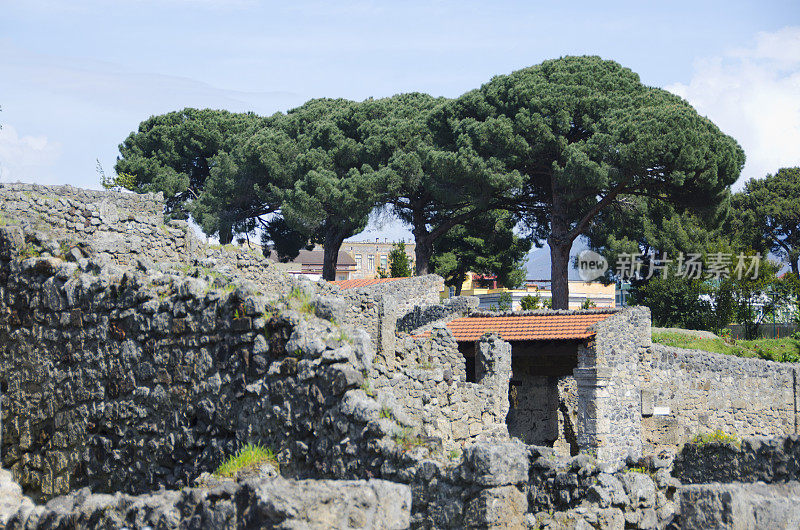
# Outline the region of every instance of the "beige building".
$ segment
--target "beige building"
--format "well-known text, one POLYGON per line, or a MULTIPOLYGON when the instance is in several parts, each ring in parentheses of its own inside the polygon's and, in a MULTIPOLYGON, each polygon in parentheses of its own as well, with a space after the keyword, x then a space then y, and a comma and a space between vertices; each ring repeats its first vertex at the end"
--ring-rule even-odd
MULTIPOLYGON (((511 297, 511 310, 521 310, 521 299, 529 295, 534 297, 538 296, 541 304, 549 304, 552 296, 549 286, 549 281, 528 281, 524 288, 512 290, 497 286, 497 282, 483 277, 474 273, 469 273, 467 279, 462 285, 461 296, 478 296, 480 309, 499 308, 503 293, 508 293, 511 297)), ((605 285, 598 282, 569 281, 569 309, 580 309, 588 299, 594 308, 616 308, 615 295, 615 284, 605 285)), ((454 288, 447 288, 440 294, 444 298, 453 296, 455 292, 454 288)))
MULTIPOLYGON (((271 254, 268 259, 274 261, 279 269, 289 274, 305 276, 312 280, 319 280, 322 276, 322 270, 324 258, 324 252, 320 246, 311 251, 302 249, 294 260, 287 262, 281 262, 277 261, 277 257, 271 254)), ((335 281, 345 281, 353 279, 352 275, 355 270, 355 263, 349 254, 340 250, 337 260, 336 275, 335 281)))
MULTIPOLYGON (((342 244, 341 251, 345 252, 351 256, 355 263, 354 271, 350 274, 350 279, 369 279, 378 277, 378 270, 381 269, 388 272, 389 266, 389 255, 393 248, 396 242, 390 242, 386 238, 382 239, 377 238, 373 241, 346 241, 342 244)), ((405 243, 405 250, 409 260, 411 270, 414 270, 415 247, 415 243, 405 243)))

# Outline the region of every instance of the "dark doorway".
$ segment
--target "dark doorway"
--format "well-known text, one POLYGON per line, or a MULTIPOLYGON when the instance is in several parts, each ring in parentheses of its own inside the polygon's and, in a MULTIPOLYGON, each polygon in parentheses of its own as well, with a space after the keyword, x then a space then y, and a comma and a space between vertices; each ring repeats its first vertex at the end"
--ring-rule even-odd
POLYGON ((577 389, 572 370, 577 367, 577 352, 579 341, 528 341, 512 342, 512 378, 509 391, 510 408, 507 418, 509 433, 528 444, 553 446, 562 453, 577 454, 577 441, 575 435, 577 389))

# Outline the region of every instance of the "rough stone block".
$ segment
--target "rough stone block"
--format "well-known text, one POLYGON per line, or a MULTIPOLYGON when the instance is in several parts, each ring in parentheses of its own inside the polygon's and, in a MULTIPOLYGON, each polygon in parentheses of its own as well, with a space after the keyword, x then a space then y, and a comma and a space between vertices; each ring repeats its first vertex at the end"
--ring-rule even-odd
POLYGON ((490 443, 477 443, 465 449, 465 456, 470 468, 472 481, 487 486, 495 486, 519 484, 527 481, 529 468, 529 458, 527 446, 517 441, 490 443))
POLYGON ((744 483, 695 485, 684 486, 679 489, 680 515, 680 528, 692 528, 738 530, 753 529, 793 529, 800 528, 800 482, 790 482, 783 484, 744 483))
POLYGON ((508 528, 508 529, 525 527, 525 515, 528 506, 526 496, 514 486, 502 486, 483 490, 467 505, 465 517, 467 524, 470 528, 490 528, 497 529, 508 528))

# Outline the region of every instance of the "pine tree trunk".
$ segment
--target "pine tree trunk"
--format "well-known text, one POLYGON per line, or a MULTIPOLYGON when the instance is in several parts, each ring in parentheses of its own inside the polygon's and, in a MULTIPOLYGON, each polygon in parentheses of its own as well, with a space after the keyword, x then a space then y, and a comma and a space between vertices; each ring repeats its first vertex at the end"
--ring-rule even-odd
POLYGON ((553 242, 551 237, 549 240, 551 255, 551 282, 552 304, 552 309, 569 309, 569 289, 568 278, 569 256, 571 248, 571 242, 564 244, 557 244, 553 242))
POLYGON ((548 243, 550 247, 551 263, 551 283, 552 309, 569 309, 569 286, 568 282, 569 256, 573 240, 569 238, 569 225, 567 220, 566 207, 558 198, 560 194, 554 189, 551 222, 551 233, 548 239, 548 243))
POLYGON ((230 224, 222 224, 221 222, 219 229, 219 241, 221 245, 226 245, 231 243, 233 239, 232 228, 230 224))
POLYGON ((322 273, 322 278, 328 281, 335 281, 338 262, 338 254, 344 239, 344 231, 338 229, 334 226, 330 226, 326 228, 323 243, 324 255, 322 273))
POLYGON ((421 275, 430 274, 430 262, 433 251, 433 242, 428 231, 426 222, 422 208, 413 210, 413 227, 412 232, 415 238, 415 275, 421 275))
POLYGON ((426 238, 422 239, 416 239, 415 254, 415 275, 423 275, 431 273, 430 266, 430 262, 432 254, 432 243, 426 238))

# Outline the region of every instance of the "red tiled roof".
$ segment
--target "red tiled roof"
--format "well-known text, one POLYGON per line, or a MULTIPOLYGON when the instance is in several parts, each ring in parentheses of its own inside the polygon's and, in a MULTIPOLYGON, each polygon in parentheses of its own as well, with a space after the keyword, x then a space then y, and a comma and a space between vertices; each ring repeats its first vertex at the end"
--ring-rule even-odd
POLYGON ((494 316, 465 317, 452 320, 447 325, 457 341, 476 341, 487 332, 497 333, 504 341, 516 341, 566 339, 582 339, 590 337, 595 333, 587 331, 591 326, 611 316, 612 312, 596 313, 585 313, 542 315, 494 316))
POLYGON ((358 279, 328 282, 334 285, 336 285, 343 289, 359 288, 369 286, 376 284, 390 282, 404 279, 406 278, 375 278, 371 279, 358 279))

